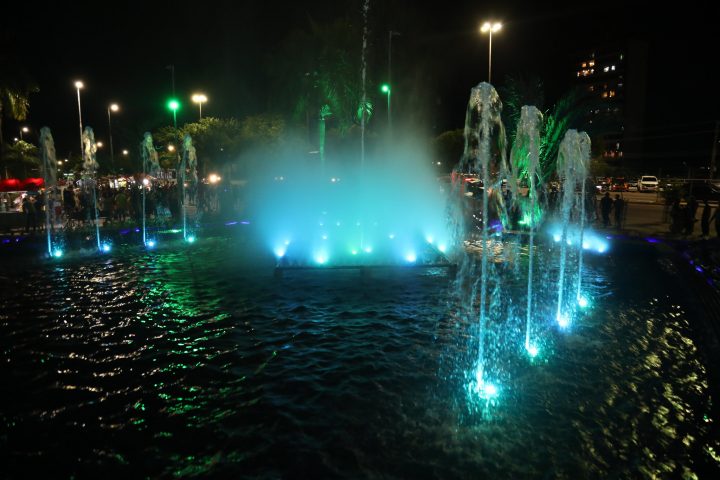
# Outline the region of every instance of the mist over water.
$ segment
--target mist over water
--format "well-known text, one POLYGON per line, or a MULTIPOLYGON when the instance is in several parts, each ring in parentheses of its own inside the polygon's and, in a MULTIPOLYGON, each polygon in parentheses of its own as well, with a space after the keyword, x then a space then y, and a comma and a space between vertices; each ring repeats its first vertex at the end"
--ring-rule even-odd
POLYGON ((446 207, 446 195, 433 170, 431 158, 418 142, 407 140, 366 150, 363 165, 356 151, 328 152, 325 165, 321 165, 317 157, 286 154, 265 163, 249 174, 247 203, 257 229, 263 237, 268 250, 287 262, 301 264, 388 263, 413 263, 430 259, 450 247, 449 242, 446 207))

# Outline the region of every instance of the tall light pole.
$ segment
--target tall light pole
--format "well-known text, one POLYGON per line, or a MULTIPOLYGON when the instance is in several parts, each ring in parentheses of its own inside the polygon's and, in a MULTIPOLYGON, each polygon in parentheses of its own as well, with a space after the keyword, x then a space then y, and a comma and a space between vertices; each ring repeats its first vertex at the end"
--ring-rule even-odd
POLYGON ((387 106, 388 128, 388 132, 390 132, 392 124, 391 117, 391 95, 392 91, 390 83, 381 85, 381 91, 387 95, 387 106))
POLYGON ((489 48, 488 71, 488 83, 492 82, 491 81, 491 69, 492 47, 492 35, 497 32, 502 28, 502 24, 499 22, 484 22, 480 29, 481 33, 489 33, 489 48))
POLYGON ((112 134, 111 119, 111 112, 115 112, 119 111, 119 106, 114 103, 108 106, 107 112, 108 116, 109 136, 110 147, 111 165, 112 170, 113 174, 115 173, 114 154, 112 134))
POLYGON ((202 104, 208 101, 206 95, 199 93, 196 94, 193 94, 191 98, 193 102, 198 103, 199 105, 199 120, 202 120, 202 104))
POLYGON ((84 152, 82 138, 82 132, 83 128, 82 123, 81 108, 80 91, 84 86, 83 81, 76 81, 74 85, 75 85, 77 92, 78 109, 79 117, 80 151, 81 155, 81 159, 84 165, 84 152))
POLYGON ((29 128, 25 126, 23 126, 20 130, 20 139, 22 142, 23 138, 23 133, 25 133, 29 132, 29 128))
POLYGON ((177 130, 176 112, 180 108, 180 104, 178 100, 174 98, 173 98, 168 101, 167 106, 173 113, 173 122, 175 130, 177 130))

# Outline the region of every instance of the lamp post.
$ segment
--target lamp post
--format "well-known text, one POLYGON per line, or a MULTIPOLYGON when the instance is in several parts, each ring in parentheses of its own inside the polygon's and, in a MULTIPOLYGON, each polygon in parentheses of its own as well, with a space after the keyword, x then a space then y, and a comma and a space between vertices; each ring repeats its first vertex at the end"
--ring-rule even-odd
POLYGON ((489 48, 488 71, 488 83, 492 82, 491 81, 491 69, 492 47, 492 35, 497 32, 502 28, 502 24, 498 22, 484 22, 480 29, 481 33, 489 33, 489 48))
POLYGON ((114 154, 112 134, 111 119, 111 112, 115 112, 119 111, 119 106, 114 103, 108 106, 107 112, 108 116, 109 138, 110 146, 111 166, 113 174, 115 173, 114 154))
POLYGON ((84 165, 84 152, 82 138, 82 130, 83 128, 82 123, 81 108, 80 91, 84 86, 83 81, 76 81, 74 85, 75 85, 77 92, 78 107, 79 119, 80 149, 81 155, 81 159, 84 165))
POLYGON ((20 139, 22 142, 23 138, 23 133, 25 133, 29 132, 29 128, 25 126, 23 126, 20 130, 20 139))
POLYGON ((199 93, 196 94, 193 94, 191 98, 193 102, 197 103, 199 106, 199 120, 202 120, 202 104, 208 101, 206 95, 199 93))
POLYGON ((173 113, 173 121, 174 127, 177 131, 176 111, 180 108, 180 104, 178 100, 173 98, 168 101, 167 106, 173 113))
POLYGON ((392 127, 391 112, 391 85, 386 83, 381 86, 381 91, 387 95, 387 107, 388 127, 388 131, 390 132, 392 127))

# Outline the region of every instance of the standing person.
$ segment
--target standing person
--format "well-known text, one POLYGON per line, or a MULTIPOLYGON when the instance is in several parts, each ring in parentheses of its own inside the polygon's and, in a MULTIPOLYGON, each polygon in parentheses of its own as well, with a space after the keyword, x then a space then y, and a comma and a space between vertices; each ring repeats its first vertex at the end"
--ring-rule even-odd
POLYGON ((36 212, 34 204, 29 195, 26 195, 22 201, 22 210, 25 215, 26 220, 25 229, 25 233, 27 234, 31 227, 34 234, 37 228, 36 219, 36 212))
POLYGON ((686 207, 685 230, 685 235, 692 235, 694 230, 694 225, 696 221, 696 213, 698 206, 698 204, 694 196, 691 195, 688 199, 686 207))
POLYGON ((603 227, 609 227, 610 223, 610 213, 613 206, 613 202, 610 196, 609 192, 606 192, 600 202, 601 213, 603 221, 603 227))
POLYGON ((618 230, 622 227, 623 216, 625 209, 625 201, 621 198, 619 194, 616 194, 616 198, 613 205, 615 221, 615 225, 618 230))
POLYGON ((715 223, 716 237, 720 238, 720 215, 718 215, 718 212, 720 212, 720 204, 712 216, 709 220, 711 223, 714 219, 715 223))
POLYGON ((711 208, 709 204, 707 199, 705 199, 701 218, 701 222, 702 238, 709 238, 711 208))

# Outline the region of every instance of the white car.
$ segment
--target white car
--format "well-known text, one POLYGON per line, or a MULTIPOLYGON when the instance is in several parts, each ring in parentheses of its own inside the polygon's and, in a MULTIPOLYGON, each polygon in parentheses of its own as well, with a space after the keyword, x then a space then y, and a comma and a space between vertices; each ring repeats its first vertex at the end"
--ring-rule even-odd
POLYGON ((642 176, 638 181, 638 191, 658 191, 658 181, 657 177, 653 176, 642 176))

